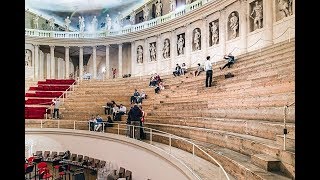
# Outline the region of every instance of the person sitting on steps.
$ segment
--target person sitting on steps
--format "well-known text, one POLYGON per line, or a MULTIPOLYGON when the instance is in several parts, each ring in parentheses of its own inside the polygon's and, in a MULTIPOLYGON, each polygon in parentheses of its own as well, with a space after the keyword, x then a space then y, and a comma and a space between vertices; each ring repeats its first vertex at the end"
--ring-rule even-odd
POLYGON ((227 65, 229 69, 231 65, 234 64, 235 60, 235 57, 231 55, 233 54, 229 53, 229 55, 225 55, 224 58, 225 59, 229 60, 228 61, 227 64, 225 64, 222 68, 220 67, 219 66, 220 70, 223 70, 227 65))

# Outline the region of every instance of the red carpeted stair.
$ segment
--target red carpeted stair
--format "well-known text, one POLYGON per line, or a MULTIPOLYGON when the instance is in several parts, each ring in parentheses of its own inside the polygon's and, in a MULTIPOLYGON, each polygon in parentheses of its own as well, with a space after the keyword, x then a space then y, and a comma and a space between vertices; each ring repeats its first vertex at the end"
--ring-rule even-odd
POLYGON ((46 112, 46 109, 52 104, 52 100, 57 97, 61 96, 63 93, 65 91, 76 81, 72 79, 48 79, 44 81, 38 81, 37 86, 33 86, 29 88, 29 90, 25 95, 25 119, 43 119, 46 112))

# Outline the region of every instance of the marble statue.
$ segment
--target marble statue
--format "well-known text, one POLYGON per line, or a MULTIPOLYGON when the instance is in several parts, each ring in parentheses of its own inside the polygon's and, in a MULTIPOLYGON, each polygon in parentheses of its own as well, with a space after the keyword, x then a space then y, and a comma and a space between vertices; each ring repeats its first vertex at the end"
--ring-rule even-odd
POLYGON ((194 42, 195 48, 196 50, 200 50, 200 44, 201 38, 201 34, 198 29, 195 29, 194 36, 194 42))
POLYGON ((97 20, 96 16, 94 16, 91 22, 93 31, 96 31, 97 29, 98 24, 98 20, 97 20))
POLYGON ((37 16, 33 18, 33 27, 34 29, 38 29, 39 16, 37 16))
POLYGON ((182 35, 180 35, 178 39, 177 45, 178 49, 178 55, 184 54, 184 39, 182 35))
POLYGON ((84 32, 85 26, 84 20, 85 22, 84 17, 79 16, 79 26, 80 32, 84 32))
POLYGON ((143 63, 143 50, 142 46, 138 46, 137 51, 137 63, 143 63))
POLYGON ((212 38, 212 45, 218 44, 219 37, 218 22, 212 22, 212 25, 210 30, 211 30, 212 35, 211 40, 212 38))
POLYGON ((254 30, 261 28, 262 28, 263 11, 263 9, 261 3, 260 5, 258 1, 255 1, 255 6, 254 6, 250 15, 250 18, 252 18, 254 22, 254 30), (255 14, 254 18, 253 15, 253 14, 255 14))
POLYGON ((292 15, 293 11, 292 13, 292 6, 293 0, 278 0, 279 11, 282 12, 284 17, 286 17, 290 15, 292 15))
POLYGON ((163 5, 161 2, 161 0, 158 0, 156 4, 155 3, 156 11, 156 17, 160 17, 162 15, 162 11, 163 5))
POLYGON ((164 44, 163 51, 163 55, 164 59, 169 58, 170 58, 170 44, 169 39, 165 39, 164 44))
POLYGON ((186 4, 190 4, 191 2, 191 0, 186 0, 186 4))
POLYGON ((67 16, 67 18, 65 20, 65 31, 67 31, 68 33, 70 25, 71 21, 69 18, 69 16, 67 16))
POLYGON ((134 10, 132 10, 132 13, 130 15, 130 19, 131 25, 134 25, 135 23, 135 18, 136 14, 134 10))
POLYGON ((156 61, 156 48, 154 43, 151 43, 150 46, 149 50, 150 52, 150 60, 152 61, 156 61))
POLYGON ((54 25, 55 21, 55 20, 52 16, 49 20, 49 26, 51 31, 53 31, 55 28, 55 23, 54 25))
POLYGON ((150 10, 148 6, 146 4, 143 9, 143 15, 144 21, 148 21, 149 16, 149 12, 150 10))
POLYGON ((111 29, 112 25, 112 21, 109 15, 110 14, 107 14, 106 21, 106 29, 109 30, 111 29))
POLYGON ((31 66, 31 54, 29 50, 25 50, 25 66, 31 66))
POLYGON ((176 0, 171 0, 169 1, 170 7, 170 12, 173 12, 175 10, 176 6, 176 0))
POLYGON ((236 12, 232 12, 231 15, 230 19, 229 20, 230 24, 229 26, 231 29, 232 30, 231 39, 233 39, 237 37, 237 32, 239 25, 238 18, 235 13, 236 12))

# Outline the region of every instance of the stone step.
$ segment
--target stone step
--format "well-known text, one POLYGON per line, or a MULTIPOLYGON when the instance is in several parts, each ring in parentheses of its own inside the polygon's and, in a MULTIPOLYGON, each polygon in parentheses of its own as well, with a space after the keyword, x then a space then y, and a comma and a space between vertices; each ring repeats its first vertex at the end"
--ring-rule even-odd
POLYGON ((251 156, 251 159, 252 163, 265 170, 266 171, 274 171, 272 172, 280 171, 280 165, 281 161, 278 159, 277 159, 265 154, 255 154, 251 156))

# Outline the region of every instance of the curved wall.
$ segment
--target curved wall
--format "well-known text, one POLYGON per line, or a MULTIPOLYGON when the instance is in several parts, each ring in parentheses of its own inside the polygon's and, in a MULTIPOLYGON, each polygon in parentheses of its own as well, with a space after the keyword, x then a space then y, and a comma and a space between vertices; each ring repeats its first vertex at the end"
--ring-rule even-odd
POLYGON ((25 136, 26 155, 27 157, 36 152, 37 150, 42 151, 48 150, 62 152, 69 150, 73 153, 80 154, 107 161, 115 162, 119 166, 123 167, 133 172, 133 180, 151 179, 153 180, 176 179, 182 180, 192 179, 190 172, 186 170, 186 168, 165 153, 145 143, 122 136, 111 134, 104 134, 106 133, 99 134, 86 131, 75 130, 39 129, 26 129, 25 136))
MULTIPOLYGON (((212 62, 223 60, 223 55, 231 53, 236 56, 245 53, 276 43, 295 37, 295 0, 292 1, 292 11, 290 15, 285 16, 281 8, 285 2, 290 2, 287 0, 211 0, 196 9, 187 12, 183 15, 155 26, 128 33, 97 38, 78 38, 74 39, 66 38, 50 38, 31 36, 26 35, 26 43, 36 44, 50 46, 69 46, 78 47, 106 46, 113 45, 117 47, 106 50, 106 55, 95 59, 104 59, 107 69, 106 74, 110 77, 111 68, 117 68, 120 77, 124 74, 130 73, 134 76, 147 75, 157 72, 163 74, 171 73, 176 64, 186 63, 186 67, 194 67, 199 63, 203 64, 206 56, 210 55, 212 62), (257 1, 262 7, 262 24, 260 28, 254 29, 254 19, 256 15, 252 13, 257 1), (231 36, 233 32, 230 25, 231 13, 235 13, 238 19, 238 26, 236 30, 236 37, 231 36), (214 21, 218 26, 218 34, 219 40, 217 44, 212 44, 212 35, 211 28, 214 21), (199 29, 201 33, 200 46, 199 50, 194 49, 194 39, 195 29, 199 29), (163 51, 165 38, 170 40, 170 58, 163 58, 163 51), (184 36, 184 53, 180 55, 177 50, 177 42, 180 35, 184 36), (137 62, 137 50, 138 46, 142 46, 143 50, 143 63, 137 62), (150 59, 150 45, 155 43, 156 51, 156 61, 150 59), (130 48, 122 48, 125 44, 130 44, 130 48), (118 52, 121 47, 121 57, 118 52), (115 58, 113 54, 118 54, 115 58)), ((100 67, 97 66, 90 68, 89 72, 93 75, 93 69, 99 70, 100 67)))

